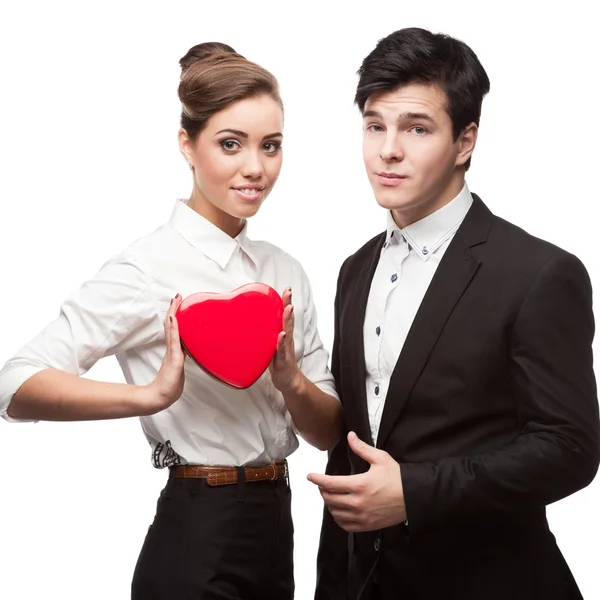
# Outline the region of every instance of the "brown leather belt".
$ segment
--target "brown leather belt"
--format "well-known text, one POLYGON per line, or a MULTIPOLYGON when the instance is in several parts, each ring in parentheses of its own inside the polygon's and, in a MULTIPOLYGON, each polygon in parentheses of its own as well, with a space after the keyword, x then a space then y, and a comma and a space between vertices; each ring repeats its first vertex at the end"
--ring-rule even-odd
MULTIPOLYGON (((175 478, 205 478, 210 486, 230 485, 238 483, 238 468, 229 466, 181 465, 175 468, 175 478)), ((246 482, 275 480, 288 477, 287 462, 277 462, 265 466, 257 467, 243 467, 246 482)))

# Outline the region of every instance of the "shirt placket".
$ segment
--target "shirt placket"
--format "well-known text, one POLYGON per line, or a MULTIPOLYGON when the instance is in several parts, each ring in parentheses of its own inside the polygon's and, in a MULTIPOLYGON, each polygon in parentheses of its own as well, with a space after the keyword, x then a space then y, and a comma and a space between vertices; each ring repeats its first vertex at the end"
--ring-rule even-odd
MULTIPOLYGON (((400 283, 402 276, 402 264, 410 252, 406 243, 402 237, 395 244, 388 248, 384 255, 385 259, 382 275, 383 279, 380 286, 382 292, 378 299, 377 311, 379 319, 375 329, 377 356, 375 377, 373 379, 371 393, 373 410, 372 421, 375 425, 372 435, 375 442, 387 391, 390 374, 383 364, 383 347, 386 328, 386 309, 391 295, 400 283)), ((401 236, 396 230, 392 235, 401 236)))

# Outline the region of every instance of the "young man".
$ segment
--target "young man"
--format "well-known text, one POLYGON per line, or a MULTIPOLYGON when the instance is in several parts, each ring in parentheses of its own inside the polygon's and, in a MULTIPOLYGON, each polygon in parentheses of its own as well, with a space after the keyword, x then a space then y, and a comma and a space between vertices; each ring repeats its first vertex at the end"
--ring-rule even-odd
POLYGON ((318 562, 317 599, 490 600, 564 600, 582 597, 548 527, 544 506, 587 486, 597 472, 600 450, 599 418, 591 347, 594 329, 591 286, 586 270, 576 257, 495 216, 466 186, 465 177, 476 142, 482 99, 489 90, 489 79, 472 50, 459 40, 420 29, 403 29, 380 41, 361 66, 356 101, 364 119, 364 162, 377 201, 387 212, 387 229, 347 259, 340 270, 335 307, 335 333, 332 368, 343 405, 348 435, 331 452, 326 475, 310 474, 309 479, 319 486, 326 504, 318 562))

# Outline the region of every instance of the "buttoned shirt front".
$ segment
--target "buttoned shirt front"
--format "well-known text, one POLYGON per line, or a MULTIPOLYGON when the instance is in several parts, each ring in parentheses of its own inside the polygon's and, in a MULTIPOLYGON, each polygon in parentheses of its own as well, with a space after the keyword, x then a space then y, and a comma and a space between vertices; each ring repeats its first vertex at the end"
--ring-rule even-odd
POLYGON ((373 442, 376 443, 383 410, 386 401, 394 401, 386 398, 391 376, 416 314, 438 266, 446 250, 473 202, 466 183, 460 193, 450 202, 432 214, 402 229, 395 222, 389 210, 387 216, 387 231, 376 270, 371 284, 363 328, 366 372, 366 385, 368 412, 373 442))
MULTIPOLYGON (((233 239, 186 205, 185 201, 177 201, 169 222, 109 260, 91 280, 85 283, 63 303, 58 317, 8 361, 0 372, 0 415, 10 421, 6 411, 13 395, 29 377, 48 367, 83 376, 100 358, 116 354, 127 383, 139 385, 151 384, 159 369, 166 350, 163 322, 172 297, 178 292, 184 297, 197 292, 228 292, 245 284, 258 281, 268 284, 281 294, 286 286, 292 287, 295 320, 294 341, 297 361, 303 373, 323 391, 337 397, 332 377, 327 365, 328 356, 318 335, 316 313, 309 281, 300 264, 282 250, 266 242, 249 240, 246 227, 233 239)), ((179 464, 232 465, 262 464, 284 459, 298 447, 297 437, 282 394, 273 386, 268 369, 255 384, 244 390, 233 389, 215 380, 187 357, 185 363, 185 384, 182 396, 171 407, 152 416, 140 417, 142 428, 152 448, 152 463, 158 468, 179 464)))

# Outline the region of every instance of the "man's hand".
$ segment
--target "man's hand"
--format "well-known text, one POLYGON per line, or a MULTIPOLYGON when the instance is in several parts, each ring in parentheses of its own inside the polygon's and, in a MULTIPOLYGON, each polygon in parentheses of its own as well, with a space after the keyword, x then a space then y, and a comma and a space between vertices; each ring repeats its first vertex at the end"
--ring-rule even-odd
POLYGON ((322 496, 329 510, 337 524, 348 532, 361 532, 381 529, 406 521, 406 516, 400 466, 387 452, 375 448, 359 440, 354 432, 349 432, 348 443, 353 452, 371 465, 367 473, 345 476, 332 476, 310 473, 307 478, 319 487, 322 496))

